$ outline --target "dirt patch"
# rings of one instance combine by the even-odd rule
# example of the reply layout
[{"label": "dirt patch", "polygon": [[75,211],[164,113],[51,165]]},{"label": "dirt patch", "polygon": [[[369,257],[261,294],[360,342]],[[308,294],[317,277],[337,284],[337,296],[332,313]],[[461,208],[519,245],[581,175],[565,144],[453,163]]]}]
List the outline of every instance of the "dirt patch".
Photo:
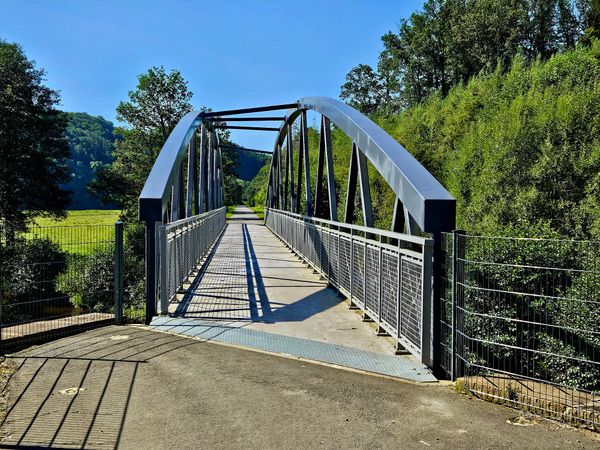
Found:
[{"label": "dirt patch", "polygon": [[600,425],[600,396],[560,386],[553,386],[549,384],[500,375],[492,376],[476,376],[459,379],[456,385],[458,390],[464,390],[476,395],[485,400],[501,403],[508,403],[520,409],[554,419],[562,420],[594,429]]},{"label": "dirt patch", "polygon": [[[8,400],[8,382],[10,378],[14,374],[16,367],[13,361],[4,357],[0,357],[0,423],[3,422],[6,416]],[[0,440],[3,436],[1,430],[0,432]]]}]

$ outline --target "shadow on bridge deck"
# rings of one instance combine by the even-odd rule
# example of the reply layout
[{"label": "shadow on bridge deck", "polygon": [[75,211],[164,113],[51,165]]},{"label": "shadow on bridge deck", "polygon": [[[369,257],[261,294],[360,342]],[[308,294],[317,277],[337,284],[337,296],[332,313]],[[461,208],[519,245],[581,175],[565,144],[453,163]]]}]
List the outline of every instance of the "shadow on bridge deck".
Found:
[{"label": "shadow on bridge deck", "polygon": [[362,322],[362,316],[351,310],[343,299],[287,249],[258,219],[239,221],[239,217],[251,218],[253,213],[248,208],[238,207],[226,228],[185,293],[169,306],[170,318],[158,318],[151,324],[154,328],[286,354],[423,381],[436,380],[410,355],[395,356],[394,340],[376,336],[376,330],[369,324]]}]

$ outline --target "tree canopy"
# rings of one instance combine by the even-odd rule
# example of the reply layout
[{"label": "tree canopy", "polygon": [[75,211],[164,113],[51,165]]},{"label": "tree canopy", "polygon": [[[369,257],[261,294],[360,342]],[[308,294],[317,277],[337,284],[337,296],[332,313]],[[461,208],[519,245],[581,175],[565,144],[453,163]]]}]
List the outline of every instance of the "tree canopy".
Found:
[{"label": "tree canopy", "polygon": [[545,60],[557,52],[572,48],[580,40],[587,42],[600,32],[600,0],[427,0],[422,9],[401,22],[398,33],[389,32],[382,37],[383,47],[376,70],[365,64],[360,64],[349,72],[341,89],[341,98],[365,114],[397,112],[423,101],[431,94],[436,93],[446,96],[452,86],[467,82],[472,77],[482,73],[493,73],[497,66],[506,71],[515,55],[522,55],[528,62],[538,58]]},{"label": "tree canopy", "polygon": [[190,101],[193,95],[188,89],[187,84],[179,71],[173,70],[167,73],[163,67],[152,67],[146,73],[139,75],[136,89],[128,93],[128,101],[121,102],[117,107],[117,118],[126,125],[114,129],[117,137],[113,154],[114,162],[98,170],[97,177],[90,185],[90,189],[106,203],[114,203],[121,207],[126,218],[133,220],[137,219],[138,198],[147,177],[162,146],[170,133],[182,117],[193,109]]},{"label": "tree canopy", "polygon": [[11,240],[16,232],[24,230],[31,219],[39,215],[61,216],[69,201],[70,192],[60,186],[70,179],[67,164],[69,156],[69,147],[65,135],[67,124],[66,118],[56,107],[59,103],[59,93],[44,85],[44,71],[36,67],[34,62],[28,59],[19,45],[0,41],[0,162],[0,240]]}]

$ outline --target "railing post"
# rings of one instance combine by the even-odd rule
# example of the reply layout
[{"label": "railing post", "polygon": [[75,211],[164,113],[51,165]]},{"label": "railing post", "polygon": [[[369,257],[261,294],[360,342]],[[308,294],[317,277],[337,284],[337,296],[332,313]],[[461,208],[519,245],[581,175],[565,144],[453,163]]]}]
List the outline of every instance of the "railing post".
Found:
[{"label": "railing post", "polygon": [[115,322],[117,325],[121,325],[123,320],[123,222],[118,220],[115,224],[115,238],[114,261],[114,284]]},{"label": "railing post", "polygon": [[439,364],[439,360],[435,361],[436,346],[439,346],[439,342],[437,342],[433,328],[438,326],[434,312],[436,305],[434,305],[433,284],[433,276],[434,240],[430,239],[425,239],[423,246],[422,283],[422,309],[421,316],[422,320],[421,327],[421,348],[422,362],[431,368],[435,364]]},{"label": "railing post", "polygon": [[[160,314],[169,314],[169,283],[168,279],[169,275],[169,271],[167,253],[167,229],[164,225],[158,228],[158,238],[160,253]],[[177,239],[176,235],[174,239]]]},{"label": "railing post", "polygon": [[459,279],[462,283],[462,275],[461,267],[459,267],[459,258],[463,257],[461,249],[465,250],[459,241],[461,236],[467,233],[463,230],[454,230],[452,234],[452,268],[451,315],[451,359],[450,363],[451,381],[455,381],[456,377],[463,374],[457,374],[456,353],[456,339],[457,317],[456,308],[458,301],[458,287]]}]

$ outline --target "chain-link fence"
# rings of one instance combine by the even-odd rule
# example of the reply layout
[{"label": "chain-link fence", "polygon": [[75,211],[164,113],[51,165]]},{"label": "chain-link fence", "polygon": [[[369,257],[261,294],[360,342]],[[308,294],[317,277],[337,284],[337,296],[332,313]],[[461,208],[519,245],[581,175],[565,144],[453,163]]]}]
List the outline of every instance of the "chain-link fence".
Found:
[{"label": "chain-link fence", "polygon": [[460,233],[444,234],[442,244],[445,251],[444,292],[442,299],[442,319],[443,365],[451,376],[463,377],[465,388],[486,398],[518,405],[538,414],[575,421],[592,426],[600,426],[600,242],[470,236]]},{"label": "chain-link fence", "polygon": [[114,225],[95,225],[32,227],[27,232],[17,236],[9,243],[4,241],[0,247],[0,313],[1,345],[3,349],[61,336],[80,330],[118,321],[143,321],[145,315],[143,226],[131,225],[124,227],[119,223]]}]

